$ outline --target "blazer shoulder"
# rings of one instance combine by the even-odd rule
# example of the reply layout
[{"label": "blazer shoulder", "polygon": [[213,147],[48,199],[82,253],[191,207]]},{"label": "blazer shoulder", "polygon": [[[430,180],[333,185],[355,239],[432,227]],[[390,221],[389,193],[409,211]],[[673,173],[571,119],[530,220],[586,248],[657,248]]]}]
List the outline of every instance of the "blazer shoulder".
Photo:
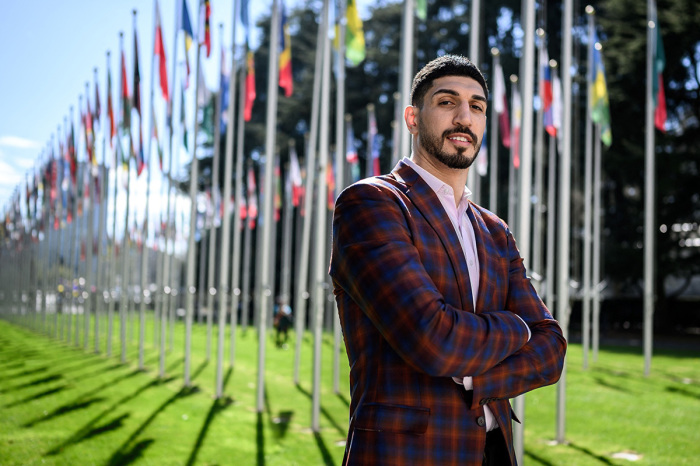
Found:
[{"label": "blazer shoulder", "polygon": [[509,227],[505,221],[494,213],[487,209],[475,203],[471,202],[471,206],[473,210],[475,216],[480,217],[487,226],[491,229],[497,229],[502,230],[505,232],[510,233]]},{"label": "blazer shoulder", "polygon": [[372,198],[376,196],[385,196],[391,193],[397,194],[404,191],[402,184],[391,175],[383,175],[381,176],[371,177],[360,180],[350,185],[342,191],[338,198],[337,203],[353,199]]}]

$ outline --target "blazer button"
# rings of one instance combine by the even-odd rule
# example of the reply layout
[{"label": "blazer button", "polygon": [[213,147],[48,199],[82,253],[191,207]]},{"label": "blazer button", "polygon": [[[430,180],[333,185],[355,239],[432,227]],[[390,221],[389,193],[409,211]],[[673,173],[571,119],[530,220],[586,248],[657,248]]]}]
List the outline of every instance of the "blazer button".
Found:
[{"label": "blazer button", "polygon": [[485,426],[486,422],[484,417],[483,416],[479,416],[477,419],[477,424],[480,426]]}]

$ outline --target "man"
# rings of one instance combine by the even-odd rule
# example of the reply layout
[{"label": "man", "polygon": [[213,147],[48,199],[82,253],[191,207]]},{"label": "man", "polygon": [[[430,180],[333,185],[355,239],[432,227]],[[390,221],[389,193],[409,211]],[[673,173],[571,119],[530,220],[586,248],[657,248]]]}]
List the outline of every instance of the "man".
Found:
[{"label": "man", "polygon": [[330,269],[350,365],[351,400],[349,430],[343,464],[415,465],[446,465],[515,464],[511,424],[514,417],[508,399],[559,380],[567,345],[560,328],[532,287],[508,226],[494,214],[471,202],[466,184],[468,170],[478,154],[486,123],[487,87],[481,72],[466,57],[443,56],[427,64],[413,79],[410,105],[403,114],[412,138],[412,157],[403,159],[389,175],[365,179],[346,189],[337,200],[333,224],[333,249]]}]

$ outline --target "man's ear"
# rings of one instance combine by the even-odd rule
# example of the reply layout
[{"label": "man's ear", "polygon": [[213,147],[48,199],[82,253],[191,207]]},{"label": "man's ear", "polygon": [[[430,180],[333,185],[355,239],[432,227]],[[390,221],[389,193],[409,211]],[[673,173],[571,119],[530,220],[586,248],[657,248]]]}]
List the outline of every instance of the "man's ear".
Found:
[{"label": "man's ear", "polygon": [[404,111],[404,117],[406,125],[408,129],[411,134],[416,134],[418,130],[418,125],[419,111],[418,107],[412,106],[407,106]]}]

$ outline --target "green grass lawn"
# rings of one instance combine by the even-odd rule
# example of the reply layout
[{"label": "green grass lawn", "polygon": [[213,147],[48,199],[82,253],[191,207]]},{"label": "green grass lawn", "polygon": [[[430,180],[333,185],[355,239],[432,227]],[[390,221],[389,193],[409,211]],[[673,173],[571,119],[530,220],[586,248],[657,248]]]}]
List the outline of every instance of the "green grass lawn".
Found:
[{"label": "green grass lawn", "polygon": [[[265,411],[256,413],[257,333],[252,329],[236,332],[236,356],[233,368],[225,364],[225,399],[215,400],[216,327],[211,360],[206,360],[206,326],[194,325],[191,373],[192,387],[183,388],[184,324],[177,323],[173,351],[167,354],[165,378],[158,378],[158,350],[154,347],[152,321],[147,320],[146,371],[138,371],[137,330],[128,341],[128,363],[120,364],[117,321],[112,357],[104,356],[104,335],[100,355],[74,345],[29,328],[31,321],[0,322],[0,465],[53,464],[150,464],[317,465],[341,463],[347,426],[349,394],[347,358],[341,353],[340,394],[333,393],[332,335],[324,335],[320,433],[311,431],[312,342],[310,334],[305,334],[299,387],[293,381],[294,354],[293,333],[287,350],[275,347],[273,333],[268,333]],[[699,464],[700,452],[700,359],[692,351],[656,352],[650,377],[644,377],[641,349],[603,348],[596,363],[583,372],[581,346],[571,345],[568,353],[566,443],[554,445],[556,386],[538,390],[526,396],[525,439],[525,464],[564,465],[636,464],[651,465]],[[637,462],[612,457],[617,452],[630,452],[642,456]]]}]

